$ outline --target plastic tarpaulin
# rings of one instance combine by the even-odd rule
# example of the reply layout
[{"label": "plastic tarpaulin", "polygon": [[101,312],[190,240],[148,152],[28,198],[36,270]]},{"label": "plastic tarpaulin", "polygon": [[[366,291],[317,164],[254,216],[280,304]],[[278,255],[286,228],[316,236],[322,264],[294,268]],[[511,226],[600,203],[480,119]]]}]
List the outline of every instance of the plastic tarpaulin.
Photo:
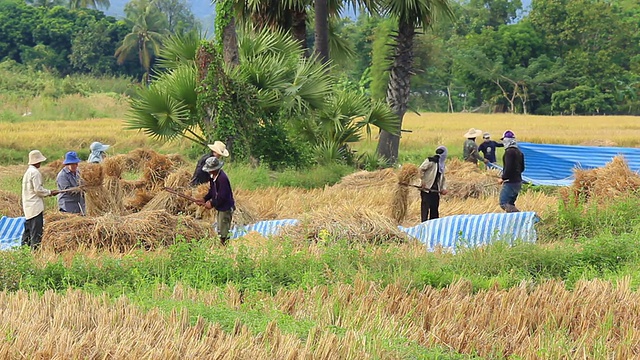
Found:
[{"label": "plastic tarpaulin", "polygon": [[25,217],[11,218],[4,216],[0,219],[0,250],[5,250],[20,246],[21,244],[22,235],[24,230]]},{"label": "plastic tarpaulin", "polygon": [[[516,240],[531,242],[536,242],[537,236],[533,225],[539,220],[534,212],[522,212],[518,213],[495,213],[479,215],[456,215],[427,221],[416,226],[407,228],[401,226],[397,228],[425,244],[427,250],[432,251],[439,247],[453,251],[460,246],[466,246],[471,247],[489,244],[494,241],[507,241],[512,242]],[[276,235],[282,227],[300,224],[298,220],[292,219],[263,221],[252,225],[233,228],[233,238],[237,238],[253,231],[257,232],[264,236]]]},{"label": "plastic tarpaulin", "polygon": [[[580,146],[544,144],[539,144],[519,142],[518,145],[525,157],[525,170],[523,174],[523,180],[535,185],[567,186],[571,185],[574,179],[573,172],[574,168],[583,169],[591,169],[603,167],[616,156],[622,155],[631,169],[636,172],[640,171],[640,149],[635,148]],[[500,169],[502,167],[494,166]]]},{"label": "plastic tarpaulin", "polygon": [[538,239],[534,226],[539,220],[534,212],[518,212],[516,213],[493,213],[477,215],[456,215],[427,221],[410,228],[398,227],[403,231],[425,244],[427,250],[432,251],[438,247],[452,251],[459,247],[475,247],[489,244],[495,241],[506,241],[510,243],[515,241],[534,242]]}]

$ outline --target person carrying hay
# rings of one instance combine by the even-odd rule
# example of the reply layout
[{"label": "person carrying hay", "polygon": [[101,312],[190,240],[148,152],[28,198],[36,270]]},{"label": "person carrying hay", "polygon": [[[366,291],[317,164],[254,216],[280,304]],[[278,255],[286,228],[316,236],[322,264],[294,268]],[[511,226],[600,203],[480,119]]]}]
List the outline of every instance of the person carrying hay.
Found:
[{"label": "person carrying hay", "polygon": [[39,247],[42,238],[44,221],[43,217],[44,207],[44,197],[57,195],[59,191],[45,189],[43,185],[43,177],[39,170],[41,165],[46,159],[39,150],[34,150],[29,153],[28,168],[25,173],[22,180],[22,198],[23,210],[26,220],[22,240],[22,246],[28,245],[34,250]]},{"label": "person carrying hay", "polygon": [[[81,161],[75,151],[66,152],[65,158],[63,163],[64,167],[58,174],[56,179],[58,190],[64,190],[79,187],[81,182],[80,173],[78,169],[78,165]],[[75,190],[77,191],[62,192],[58,194],[58,205],[61,212],[65,212],[86,215],[86,206],[82,190]]]},{"label": "person carrying hay", "polygon": [[90,163],[101,163],[104,159],[106,156],[106,151],[109,149],[110,145],[106,145],[99,142],[93,142],[90,146],[90,148],[91,152],[87,161]]},{"label": "person carrying hay", "polygon": [[212,156],[206,160],[202,170],[209,174],[209,180],[210,188],[203,200],[198,200],[197,204],[209,209],[215,208],[218,212],[217,219],[218,232],[222,245],[226,245],[230,234],[233,212],[235,209],[235,202],[229,179],[226,174],[222,169],[224,162],[216,157]]},{"label": "person carrying hay", "polygon": [[419,166],[421,182],[421,222],[439,218],[439,212],[440,194],[445,195],[447,193],[445,177],[445,161],[448,153],[446,146],[440,146],[435,150],[435,155],[428,158]]},{"label": "person carrying hay", "polygon": [[463,145],[463,159],[468,162],[475,164],[477,164],[479,160],[485,163],[488,163],[488,160],[484,158],[479,154],[478,147],[476,143],[476,138],[484,133],[482,131],[474,128],[471,128],[464,136],[466,139]]},{"label": "person carrying hay", "polygon": [[521,189],[522,183],[522,173],[525,169],[525,159],[523,154],[517,145],[515,135],[512,131],[508,130],[503,133],[502,141],[505,147],[505,152],[503,156],[503,171],[501,179],[498,180],[502,187],[499,197],[500,207],[508,213],[515,212],[519,212],[519,209],[514,205]]},{"label": "person carrying hay", "polygon": [[202,170],[205,163],[207,159],[213,156],[219,159],[222,159],[222,157],[227,157],[230,155],[224,143],[220,141],[216,141],[212,144],[207,145],[210,150],[210,152],[202,156],[197,163],[196,168],[192,177],[190,181],[190,186],[196,186],[201,184],[206,183],[210,180],[210,174]]}]

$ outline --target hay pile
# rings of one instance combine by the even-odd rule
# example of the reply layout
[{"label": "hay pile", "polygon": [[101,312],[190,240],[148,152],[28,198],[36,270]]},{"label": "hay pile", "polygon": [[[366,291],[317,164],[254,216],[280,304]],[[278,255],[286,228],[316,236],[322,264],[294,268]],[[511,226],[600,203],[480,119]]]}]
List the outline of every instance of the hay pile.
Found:
[{"label": "hay pile", "polygon": [[121,184],[121,176],[123,171],[121,162],[116,159],[110,158],[106,158],[102,164],[103,172],[106,176],[104,183],[104,187],[110,197],[109,203],[110,207],[109,211],[116,214],[124,214],[125,210],[124,203],[124,193]]},{"label": "hay pile", "polygon": [[300,225],[282,228],[281,235],[296,238],[303,237],[310,240],[321,241],[328,238],[338,240],[346,240],[352,242],[364,242],[378,244],[391,241],[403,242],[407,239],[406,234],[400,231],[391,219],[374,210],[362,207],[354,207],[348,204],[338,206],[321,208],[302,217]]},{"label": "hay pile", "polygon": [[174,166],[167,156],[156,153],[154,153],[149,161],[144,165],[144,169],[142,179],[146,183],[149,190],[155,193],[159,192],[164,184],[164,180],[170,173]]},{"label": "hay pile", "polygon": [[630,169],[622,156],[616,156],[613,160],[601,168],[586,170],[578,169],[574,170],[575,180],[570,188],[562,193],[563,200],[567,201],[572,195],[574,200],[594,201],[600,203],[626,196],[640,189],[640,175]]},{"label": "hay pile", "polygon": [[499,171],[492,169],[482,170],[472,163],[463,161],[457,158],[446,162],[445,172],[446,184],[448,192],[446,196],[451,197],[464,199],[469,198],[478,198],[490,196],[495,196],[499,193],[500,187],[498,183],[500,176]]},{"label": "hay pile", "polygon": [[45,166],[41,166],[40,169],[39,169],[45,180],[55,179],[60,171],[64,166],[63,164],[63,160],[58,159],[56,160],[48,163],[47,162]]},{"label": "hay pile", "polygon": [[345,189],[355,190],[373,187],[395,187],[397,180],[396,174],[392,168],[385,169],[374,171],[361,171],[345,176],[341,180],[330,188],[338,190]]},{"label": "hay pile", "polygon": [[18,195],[8,192],[9,191],[0,190],[0,216],[19,217],[24,216],[23,211],[21,204],[21,197]]},{"label": "hay pile", "polygon": [[[165,191],[161,191],[152,198],[149,202],[145,204],[142,210],[145,211],[160,210],[164,209],[170,213],[176,215],[183,213],[186,213],[188,208],[191,203],[187,200]],[[164,186],[183,191],[185,195],[191,196],[191,190],[184,190],[188,187],[191,175],[187,170],[183,169],[176,172],[170,173],[166,178],[164,182]]]},{"label": "hay pile", "polygon": [[173,244],[176,236],[182,236],[189,240],[203,238],[212,235],[211,225],[196,221],[188,217],[180,217],[174,216],[165,211],[146,211],[124,216],[109,214],[99,217],[65,216],[48,222],[44,233],[42,243],[43,247],[56,251],[74,250],[81,246],[93,248],[109,249],[115,251],[127,251],[136,247],[141,246],[146,249],[152,249],[160,246]]},{"label": "hay pile", "polygon": [[403,164],[397,176],[397,183],[392,194],[391,203],[391,218],[395,220],[397,224],[401,224],[404,220],[407,212],[410,191],[415,191],[416,189],[410,186],[415,183],[415,179],[419,176],[419,170],[417,166],[413,164]]},{"label": "hay pile", "polygon": [[112,197],[104,186],[104,174],[102,165],[97,163],[89,163],[84,165],[80,173],[82,183],[84,187],[87,215],[92,216],[99,216],[111,211]]}]

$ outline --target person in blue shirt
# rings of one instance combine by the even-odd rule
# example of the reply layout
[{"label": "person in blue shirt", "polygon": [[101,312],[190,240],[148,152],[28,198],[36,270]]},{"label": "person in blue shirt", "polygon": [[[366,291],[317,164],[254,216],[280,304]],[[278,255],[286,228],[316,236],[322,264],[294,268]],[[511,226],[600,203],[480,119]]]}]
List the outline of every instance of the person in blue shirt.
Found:
[{"label": "person in blue shirt", "polygon": [[504,147],[504,144],[491,140],[489,133],[483,133],[483,139],[484,139],[483,143],[478,146],[478,151],[482,153],[485,159],[490,163],[494,164],[497,162],[496,151],[496,147]]}]

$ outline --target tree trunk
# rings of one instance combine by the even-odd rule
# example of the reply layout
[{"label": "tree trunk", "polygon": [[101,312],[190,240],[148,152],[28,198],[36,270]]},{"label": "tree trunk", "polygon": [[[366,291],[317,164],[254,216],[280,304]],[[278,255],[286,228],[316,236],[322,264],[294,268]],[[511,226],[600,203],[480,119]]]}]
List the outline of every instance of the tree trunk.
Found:
[{"label": "tree trunk", "polygon": [[231,17],[228,23],[225,27],[223,33],[223,58],[225,63],[235,65],[239,65],[239,53],[237,36],[235,24],[235,17]]},{"label": "tree trunk", "polygon": [[400,23],[394,53],[392,57],[393,62],[391,67],[386,99],[391,108],[400,120],[399,125],[395,134],[383,130],[380,134],[377,149],[377,153],[385,158],[392,164],[397,162],[398,156],[400,137],[400,133],[402,126],[402,121],[407,108],[410,92],[410,80],[412,72],[413,54],[413,43],[415,35],[415,30],[410,24]]},{"label": "tree trunk", "polygon": [[308,58],[309,54],[306,33],[306,23],[307,17],[306,10],[303,8],[299,9],[291,9],[292,23],[291,28],[292,36],[299,42],[301,47],[304,51],[304,56]]},{"label": "tree trunk", "polygon": [[314,9],[315,7],[315,51],[318,55],[321,63],[326,63],[329,59],[329,46],[328,31],[329,33],[328,24],[328,0],[315,0]]}]

